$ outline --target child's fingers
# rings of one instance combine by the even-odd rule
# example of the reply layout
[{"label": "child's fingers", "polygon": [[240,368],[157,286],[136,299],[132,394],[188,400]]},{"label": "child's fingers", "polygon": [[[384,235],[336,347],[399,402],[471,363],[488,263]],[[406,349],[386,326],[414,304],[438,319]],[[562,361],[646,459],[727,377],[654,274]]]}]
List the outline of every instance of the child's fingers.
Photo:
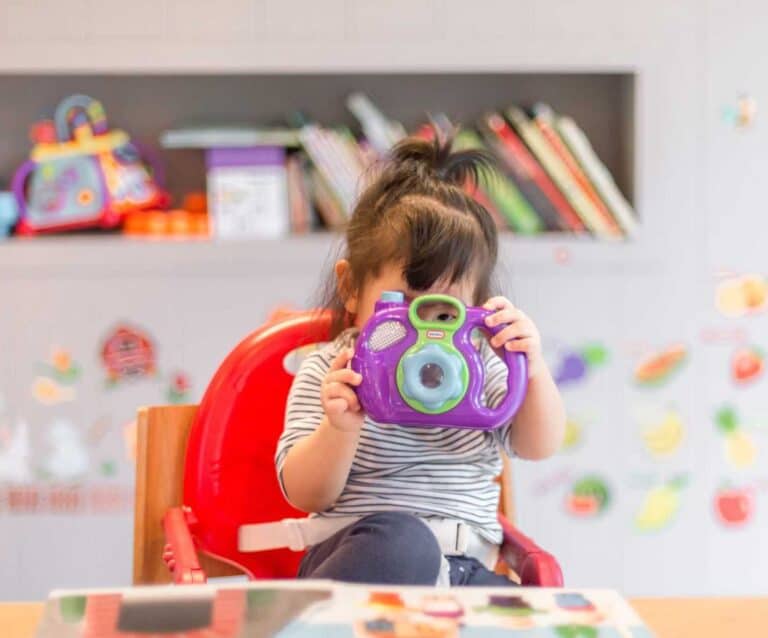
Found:
[{"label": "child's fingers", "polygon": [[331,364],[329,368],[329,372],[331,371],[340,370],[346,367],[347,364],[352,357],[354,353],[353,348],[345,348],[335,357]]},{"label": "child's fingers", "polygon": [[362,375],[349,368],[343,368],[343,369],[332,371],[326,376],[325,383],[338,382],[354,386],[358,386],[362,381]]},{"label": "child's fingers", "polygon": [[506,307],[486,317],[485,322],[487,326],[491,327],[505,323],[512,323],[525,318],[524,313],[518,309],[512,306]]},{"label": "child's fingers", "polygon": [[510,324],[491,337],[489,342],[492,347],[497,348],[512,340],[519,340],[530,337],[531,335],[526,329],[526,327],[517,323]]},{"label": "child's fingers", "polygon": [[332,417],[339,416],[343,414],[348,411],[349,406],[346,400],[342,398],[335,398],[326,401],[325,406],[325,410],[327,415]]},{"label": "child's fingers", "polygon": [[484,303],[483,308],[490,310],[499,310],[505,308],[514,308],[514,305],[506,297],[502,296],[494,296]]},{"label": "child's fingers", "polygon": [[504,343],[504,348],[509,351],[528,353],[535,349],[535,340],[532,338],[524,338],[520,339],[516,339],[508,341]]},{"label": "child's fingers", "polygon": [[344,408],[357,412],[360,408],[359,402],[355,393],[349,386],[339,382],[331,382],[324,386],[323,392],[326,403],[330,403],[339,399],[343,399],[347,407]]}]

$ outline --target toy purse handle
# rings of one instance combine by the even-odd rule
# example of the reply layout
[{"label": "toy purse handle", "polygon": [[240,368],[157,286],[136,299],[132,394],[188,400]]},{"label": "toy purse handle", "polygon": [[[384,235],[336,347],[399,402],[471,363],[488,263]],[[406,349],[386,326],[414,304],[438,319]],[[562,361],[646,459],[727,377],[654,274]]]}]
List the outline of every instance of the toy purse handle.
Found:
[{"label": "toy purse handle", "polygon": [[[499,422],[503,425],[509,422],[520,407],[526,394],[528,378],[527,359],[525,353],[510,351],[503,347],[503,360],[508,370],[507,385],[507,392],[499,405],[494,408],[482,405],[480,399],[484,390],[484,383],[477,382],[469,386],[470,398],[479,414],[485,418]],[[480,308],[468,308],[466,320],[456,335],[456,339],[469,345],[473,353],[474,367],[478,367],[483,371],[479,379],[485,380],[485,367],[481,352],[477,350],[471,342],[471,333],[475,328],[479,328],[493,336],[510,324],[505,324],[489,327],[485,324],[485,319],[496,312]]]},{"label": "toy purse handle", "polygon": [[26,190],[26,185],[29,175],[33,172],[37,165],[36,161],[30,160],[26,160],[16,171],[12,177],[11,188],[17,202],[19,211],[20,218],[26,214],[27,207]]},{"label": "toy purse handle", "polygon": [[100,135],[106,133],[108,128],[105,112],[100,102],[86,95],[73,95],[61,101],[55,112],[54,121],[58,142],[65,142],[73,139],[72,119],[79,113],[83,113],[89,122],[94,135]]}]

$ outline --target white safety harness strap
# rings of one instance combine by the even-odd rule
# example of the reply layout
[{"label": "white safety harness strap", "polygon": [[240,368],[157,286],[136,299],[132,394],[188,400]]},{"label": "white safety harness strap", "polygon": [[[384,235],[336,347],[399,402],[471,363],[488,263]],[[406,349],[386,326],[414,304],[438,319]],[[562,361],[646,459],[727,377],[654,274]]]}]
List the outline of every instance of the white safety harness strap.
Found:
[{"label": "white safety harness strap", "polygon": [[[322,542],[337,532],[358,521],[361,517],[312,517],[296,519],[284,519],[277,522],[242,525],[238,532],[238,549],[242,552],[253,552],[287,548],[296,551],[302,551],[311,546]],[[484,538],[472,527],[463,522],[450,519],[421,519],[434,534],[443,554],[447,556],[464,555],[475,558],[489,569],[493,569],[498,559],[499,547]]]}]

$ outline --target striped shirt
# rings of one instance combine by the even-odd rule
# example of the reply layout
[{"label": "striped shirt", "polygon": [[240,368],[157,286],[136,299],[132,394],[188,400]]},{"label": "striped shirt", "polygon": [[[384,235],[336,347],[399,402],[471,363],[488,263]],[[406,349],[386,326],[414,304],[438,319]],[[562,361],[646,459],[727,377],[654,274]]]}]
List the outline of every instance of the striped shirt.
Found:
[{"label": "striped shirt", "polygon": [[[456,519],[471,525],[488,541],[500,543],[502,535],[497,517],[500,487],[495,480],[502,470],[501,447],[509,454],[508,437],[511,424],[492,431],[431,427],[405,427],[377,423],[366,417],[346,485],[335,503],[317,516],[362,516],[383,511],[405,511],[424,518]],[[324,416],[321,401],[321,385],[334,358],[349,341],[350,334],[342,334],[337,340],[311,353],[302,363],[295,377],[288,397],[284,431],[279,440],[275,460],[281,487],[283,462],[292,446],[316,429]],[[492,408],[500,402],[507,390],[507,369],[486,344],[482,349],[486,369],[485,400]]]}]

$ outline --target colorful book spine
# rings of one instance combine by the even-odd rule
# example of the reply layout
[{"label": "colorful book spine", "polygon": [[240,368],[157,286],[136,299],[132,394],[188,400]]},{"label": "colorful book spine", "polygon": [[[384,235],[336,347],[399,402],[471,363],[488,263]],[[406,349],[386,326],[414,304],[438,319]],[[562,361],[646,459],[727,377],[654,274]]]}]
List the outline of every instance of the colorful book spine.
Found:
[{"label": "colorful book spine", "polygon": [[576,181],[596,207],[605,224],[613,236],[620,237],[625,234],[597,192],[577,161],[554,128],[554,114],[551,108],[546,105],[540,104],[534,107],[534,121],[544,137],[548,140],[554,151],[567,167]]},{"label": "colorful book spine", "polygon": [[614,237],[605,223],[594,204],[586,195],[573,178],[568,169],[562,161],[556,154],[547,140],[522,110],[516,107],[510,107],[506,112],[509,119],[512,124],[552,179],[571,204],[589,230],[598,237],[606,239]]},{"label": "colorful book spine", "polygon": [[[497,209],[505,218],[512,229],[519,234],[530,235],[541,233],[544,229],[544,224],[533,208],[512,182],[496,170],[490,171],[482,171],[482,185]],[[457,150],[468,149],[486,150],[481,138],[476,132],[464,128],[457,136],[454,143]]]},{"label": "colorful book spine", "polygon": [[301,157],[297,153],[287,157],[286,168],[291,232],[295,234],[306,234],[311,230],[312,222],[312,214]]},{"label": "colorful book spine", "polygon": [[608,208],[612,213],[626,235],[633,235],[637,230],[638,225],[636,213],[619,189],[610,173],[595,152],[588,138],[572,118],[565,116],[557,116],[555,120],[555,127],[570,151],[581,166]]},{"label": "colorful book spine", "polygon": [[481,127],[495,152],[518,187],[542,218],[549,230],[560,230],[578,232],[583,232],[585,228],[579,217],[539,164],[503,118],[497,113],[491,113],[482,118]]}]

